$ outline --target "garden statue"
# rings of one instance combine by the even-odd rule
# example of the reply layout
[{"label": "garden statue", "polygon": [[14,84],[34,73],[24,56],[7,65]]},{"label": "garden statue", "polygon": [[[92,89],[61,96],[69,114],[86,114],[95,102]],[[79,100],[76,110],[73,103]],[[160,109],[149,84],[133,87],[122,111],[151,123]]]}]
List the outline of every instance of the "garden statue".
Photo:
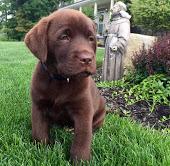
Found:
[{"label": "garden statue", "polygon": [[106,40],[105,49],[105,54],[103,66],[102,75],[102,80],[105,81],[117,80],[121,78],[123,75],[123,61],[125,56],[127,44],[130,34],[130,21],[129,21],[131,17],[126,11],[127,9],[126,5],[122,2],[118,1],[120,2],[116,2],[111,11],[111,22],[108,30],[108,35]]}]

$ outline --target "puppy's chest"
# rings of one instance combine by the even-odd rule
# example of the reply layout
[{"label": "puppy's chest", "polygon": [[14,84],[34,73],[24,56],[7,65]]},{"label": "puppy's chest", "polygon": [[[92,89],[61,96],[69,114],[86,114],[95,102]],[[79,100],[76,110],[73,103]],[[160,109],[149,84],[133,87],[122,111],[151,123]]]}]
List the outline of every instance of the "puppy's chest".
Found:
[{"label": "puppy's chest", "polygon": [[47,91],[48,93],[47,98],[49,94],[49,96],[53,102],[53,103],[58,105],[59,104],[63,104],[67,102],[69,102],[79,94],[82,92],[79,91],[73,86],[70,85],[70,86],[66,84],[62,84],[64,85],[56,86],[54,85],[49,87]]},{"label": "puppy's chest", "polygon": [[44,103],[48,103],[47,107],[46,108],[48,109],[46,109],[49,114],[49,115],[54,117],[57,116],[64,111],[65,112],[68,105],[69,107],[70,103],[72,105],[74,102],[75,104],[75,99],[77,104],[77,100],[79,101],[79,99],[78,100],[77,97],[80,98],[79,97],[78,94],[67,91],[61,89],[60,90],[56,90],[56,92],[54,89],[51,93],[50,98],[47,97],[45,101],[44,99]]}]

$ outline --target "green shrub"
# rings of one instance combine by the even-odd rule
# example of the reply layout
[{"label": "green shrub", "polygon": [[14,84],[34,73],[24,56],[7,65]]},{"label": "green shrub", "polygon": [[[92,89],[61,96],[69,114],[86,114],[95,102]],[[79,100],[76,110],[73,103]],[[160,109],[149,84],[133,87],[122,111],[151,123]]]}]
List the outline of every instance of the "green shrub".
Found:
[{"label": "green shrub", "polygon": [[160,38],[154,43],[152,47],[151,47],[147,50],[143,47],[140,51],[139,53],[134,54],[133,59],[132,57],[132,62],[136,71],[137,72],[142,74],[145,76],[156,74],[165,74],[170,75],[170,34],[167,35]]},{"label": "green shrub", "polygon": [[170,14],[170,1],[168,0],[131,0],[130,10],[133,17],[132,17],[135,24],[138,25],[144,29],[149,29],[155,32],[165,31],[169,31],[170,29],[170,20],[169,22]]},{"label": "green shrub", "polygon": [[6,34],[4,33],[0,33],[0,41],[8,41],[8,38]]},{"label": "green shrub", "polygon": [[94,12],[92,7],[83,7],[82,10],[83,13],[89,17],[89,18],[94,19]]},{"label": "green shrub", "polygon": [[132,86],[127,92],[125,96],[127,102],[130,104],[136,103],[136,102],[144,100],[148,102],[148,103],[151,107],[151,110],[152,112],[156,104],[160,104],[170,105],[170,77],[168,77],[162,74],[155,74],[157,75],[153,75],[146,78],[139,84]]}]

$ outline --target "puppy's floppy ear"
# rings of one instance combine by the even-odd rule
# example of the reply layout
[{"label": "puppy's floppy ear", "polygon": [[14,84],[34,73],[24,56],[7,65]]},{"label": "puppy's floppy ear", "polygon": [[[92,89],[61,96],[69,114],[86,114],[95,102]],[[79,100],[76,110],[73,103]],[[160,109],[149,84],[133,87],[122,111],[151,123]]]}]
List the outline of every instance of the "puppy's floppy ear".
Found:
[{"label": "puppy's floppy ear", "polygon": [[94,31],[95,31],[96,34],[97,32],[97,23],[94,21],[92,21]]},{"label": "puppy's floppy ear", "polygon": [[47,17],[42,19],[26,34],[24,41],[25,42],[27,46],[30,50],[40,61],[45,62],[47,58],[47,52],[48,54],[47,45],[47,34],[49,23],[49,21]]}]

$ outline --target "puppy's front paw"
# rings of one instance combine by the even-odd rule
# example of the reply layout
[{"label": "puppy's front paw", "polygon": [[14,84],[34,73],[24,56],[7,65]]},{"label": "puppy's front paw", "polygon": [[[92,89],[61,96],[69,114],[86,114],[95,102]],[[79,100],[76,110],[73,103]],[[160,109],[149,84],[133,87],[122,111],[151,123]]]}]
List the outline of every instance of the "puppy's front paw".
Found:
[{"label": "puppy's front paw", "polygon": [[91,155],[90,154],[90,150],[79,148],[74,148],[76,149],[71,149],[70,154],[71,160],[75,163],[82,161],[85,161],[90,160]]}]

